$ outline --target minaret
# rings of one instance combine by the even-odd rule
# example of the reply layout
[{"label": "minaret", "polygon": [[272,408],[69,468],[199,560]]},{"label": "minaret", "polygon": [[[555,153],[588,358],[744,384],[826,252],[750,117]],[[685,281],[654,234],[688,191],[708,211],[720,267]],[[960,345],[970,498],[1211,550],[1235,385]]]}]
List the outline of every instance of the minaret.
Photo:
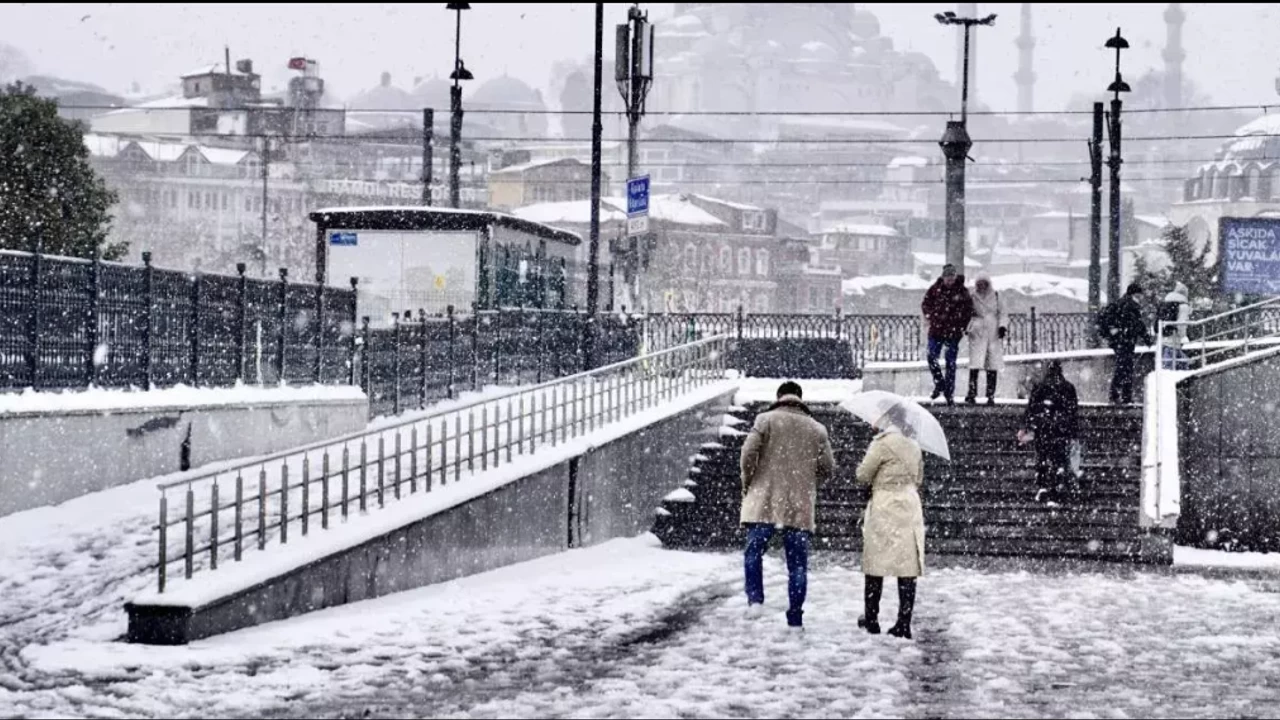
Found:
[{"label": "minaret", "polygon": [[1186,55],[1182,45],[1182,29],[1186,16],[1178,3],[1170,3],[1163,15],[1166,25],[1166,45],[1162,53],[1162,57],[1165,64],[1164,83],[1164,104],[1166,108],[1180,107],[1183,102],[1182,93],[1183,81],[1182,68]]},{"label": "minaret", "polygon": [[[981,33],[970,31],[969,71],[969,101],[971,107],[977,106],[979,98],[978,86],[975,81],[978,62],[978,36]],[[961,92],[961,85],[963,81],[964,53],[964,28],[957,25],[956,66],[956,75],[957,94]],[[977,17],[977,3],[958,3],[956,13],[962,17]]]},{"label": "minaret", "polygon": [[1032,33],[1032,22],[1031,17],[1032,7],[1030,3],[1022,3],[1021,8],[1021,20],[1020,33],[1016,40],[1019,56],[1018,71],[1013,75],[1017,88],[1017,110],[1021,113],[1031,113],[1034,109],[1034,84],[1036,77],[1033,70],[1033,53],[1036,42]]}]

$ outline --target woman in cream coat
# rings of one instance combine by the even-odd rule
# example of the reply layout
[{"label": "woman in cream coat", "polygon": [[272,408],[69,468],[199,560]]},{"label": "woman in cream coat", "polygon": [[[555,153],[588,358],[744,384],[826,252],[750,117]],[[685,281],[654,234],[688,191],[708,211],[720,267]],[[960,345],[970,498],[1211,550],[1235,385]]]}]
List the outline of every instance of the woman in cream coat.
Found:
[{"label": "woman in cream coat", "polygon": [[862,563],[865,577],[865,613],[857,624],[872,634],[880,633],[878,618],[884,577],[898,577],[899,609],[897,622],[887,634],[910,640],[917,579],[923,574],[925,528],[919,491],[924,475],[922,450],[901,418],[901,412],[895,407],[875,424],[878,431],[856,472],[858,484],[871,486],[871,497],[864,514]]}]

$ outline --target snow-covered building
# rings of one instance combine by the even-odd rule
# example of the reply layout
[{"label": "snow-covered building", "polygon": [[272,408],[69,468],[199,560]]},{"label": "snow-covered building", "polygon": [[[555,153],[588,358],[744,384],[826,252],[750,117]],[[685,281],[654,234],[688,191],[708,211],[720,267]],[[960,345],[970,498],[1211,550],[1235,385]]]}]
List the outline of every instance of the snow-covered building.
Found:
[{"label": "snow-covered building", "polygon": [[[646,252],[649,262],[642,279],[642,305],[652,311],[687,312],[731,312],[741,305],[750,312],[809,312],[810,300],[830,311],[838,280],[835,269],[811,262],[808,238],[780,235],[781,224],[774,210],[697,194],[659,194],[651,196],[649,216],[652,241]],[[589,229],[590,200],[535,204],[511,211],[517,217],[567,229],[586,236]],[[601,202],[602,268],[612,262],[613,250],[625,245],[626,201],[620,197],[605,197]],[[616,267],[615,295],[624,303],[623,271]],[[815,295],[808,289],[812,286],[824,288]],[[579,253],[588,251],[585,242]]]},{"label": "snow-covered building", "polygon": [[814,235],[814,260],[817,265],[840,267],[843,277],[850,278],[862,275],[889,275],[910,272],[913,266],[911,240],[896,229],[886,225],[843,223],[824,228]]},{"label": "snow-covered building", "polygon": [[1208,245],[1216,249],[1219,220],[1224,217],[1253,217],[1280,210],[1280,115],[1264,115],[1236,129],[1233,138],[1222,145],[1214,161],[1201,165],[1194,176],[1185,181],[1182,201],[1174,204],[1169,211],[1170,220],[1177,225],[1185,225],[1191,238],[1201,247]]}]

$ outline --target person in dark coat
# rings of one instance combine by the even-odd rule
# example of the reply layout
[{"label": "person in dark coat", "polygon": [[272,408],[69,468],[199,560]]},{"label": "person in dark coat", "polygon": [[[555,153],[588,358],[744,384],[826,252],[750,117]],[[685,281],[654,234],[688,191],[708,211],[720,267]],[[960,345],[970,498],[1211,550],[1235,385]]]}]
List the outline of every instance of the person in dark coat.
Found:
[{"label": "person in dark coat", "polygon": [[1078,438],[1078,396],[1076,388],[1064,377],[1061,362],[1054,360],[1048,363],[1043,379],[1033,390],[1029,399],[1024,422],[1025,428],[1018,435],[1022,443],[1033,442],[1036,453],[1036,470],[1038,485],[1037,501],[1060,501],[1075,483],[1071,467],[1071,446]]},{"label": "person in dark coat", "polygon": [[1099,318],[1099,328],[1103,338],[1114,352],[1114,370],[1110,392],[1111,404],[1132,404],[1136,348],[1139,343],[1154,344],[1155,340],[1143,319],[1140,298],[1144,291],[1141,285],[1135,282],[1130,284],[1125,295],[1105,308]]},{"label": "person in dark coat", "polygon": [[[960,341],[968,329],[974,313],[974,307],[972,297],[964,285],[964,276],[957,273],[956,268],[949,264],[944,267],[941,277],[926,292],[921,308],[928,327],[928,344],[927,357],[934,384],[931,400],[944,396],[948,405],[954,404],[956,364]],[[939,357],[945,349],[945,374],[939,364]]]}]

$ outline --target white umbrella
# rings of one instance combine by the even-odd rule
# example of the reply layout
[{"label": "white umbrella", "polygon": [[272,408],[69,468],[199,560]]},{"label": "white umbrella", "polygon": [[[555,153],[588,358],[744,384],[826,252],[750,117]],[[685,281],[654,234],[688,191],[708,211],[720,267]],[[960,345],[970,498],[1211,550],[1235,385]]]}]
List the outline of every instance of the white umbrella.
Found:
[{"label": "white umbrella", "polygon": [[878,425],[892,424],[907,436],[916,440],[923,450],[948,460],[950,455],[946,436],[938,420],[925,408],[914,401],[890,392],[874,390],[852,395],[840,403],[841,407],[869,424]]}]

